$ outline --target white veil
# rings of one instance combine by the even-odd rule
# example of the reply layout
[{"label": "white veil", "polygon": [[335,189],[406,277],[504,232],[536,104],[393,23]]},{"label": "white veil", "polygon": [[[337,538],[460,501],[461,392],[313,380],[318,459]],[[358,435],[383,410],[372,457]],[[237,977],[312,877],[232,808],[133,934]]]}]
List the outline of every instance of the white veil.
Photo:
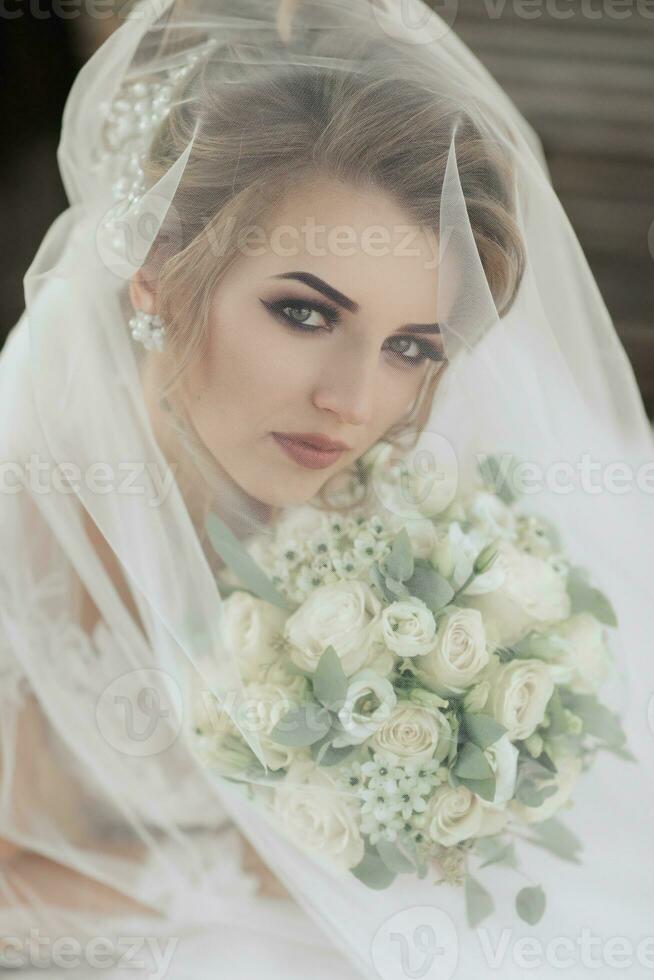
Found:
[{"label": "white veil", "polygon": [[[9,934],[37,926],[57,934],[121,935],[127,916],[150,912],[165,922],[237,929],[251,915],[254,882],[240,871],[236,825],[358,976],[479,978],[501,956],[502,977],[520,976],[525,968],[515,941],[529,935],[554,957],[572,956],[575,977],[611,975],[614,937],[633,945],[627,976],[644,976],[654,894],[647,868],[652,852],[652,694],[650,549],[654,536],[654,446],[634,375],[570,224],[552,188],[537,136],[452,29],[418,0],[155,0],[133,4],[121,25],[81,71],[66,105],[58,159],[70,206],[52,225],[25,277],[26,312],[10,335],[0,360],[3,480],[0,664],[2,674],[0,838],[70,871],[61,891],[11,857],[0,870]],[[473,481],[480,457],[509,455],[532,466],[523,504],[555,525],[572,564],[589,569],[591,585],[609,597],[619,622],[611,637],[615,668],[601,695],[625,729],[629,751],[602,752],[578,784],[564,822],[585,845],[580,860],[570,861],[518,839],[522,872],[548,892],[547,913],[532,926],[517,918],[513,899],[522,874],[501,862],[474,870],[496,901],[481,930],[467,923],[463,889],[403,875],[379,892],[298,848],[241,787],[205,765],[192,736],[198,689],[227,702],[245,694],[240,649],[230,638],[216,576],[222,567],[203,522],[210,509],[239,537],[271,533],[267,521],[220,477],[168,381],[195,343],[183,329],[183,313],[206,311],[207,296],[180,291],[165,296],[166,352],[146,348],[130,336],[129,281],[141,269],[171,269],[203,241],[216,269],[212,289],[235,256],[241,218],[264,222],[280,191],[311,173],[310,165],[347,180],[373,181],[401,199],[415,223],[433,229],[439,245],[434,275],[447,366],[419,423],[417,412],[406,420],[419,441],[407,450],[413,463],[455,461],[461,489]],[[112,552],[128,584],[128,595],[116,588],[89,536],[91,522]],[[268,909],[270,936],[295,928],[281,901]],[[82,582],[101,616],[89,634],[80,623]],[[366,152],[375,121],[394,150],[385,157]],[[251,157],[240,153],[239,129],[262,134]],[[266,759],[256,730],[243,729],[255,758]],[[591,954],[583,944],[584,929],[602,941]],[[152,405],[170,422],[164,431],[153,426]],[[211,146],[219,163],[209,177],[205,160]],[[107,889],[102,900],[85,888],[89,881]],[[167,451],[182,446],[183,465]]]}]

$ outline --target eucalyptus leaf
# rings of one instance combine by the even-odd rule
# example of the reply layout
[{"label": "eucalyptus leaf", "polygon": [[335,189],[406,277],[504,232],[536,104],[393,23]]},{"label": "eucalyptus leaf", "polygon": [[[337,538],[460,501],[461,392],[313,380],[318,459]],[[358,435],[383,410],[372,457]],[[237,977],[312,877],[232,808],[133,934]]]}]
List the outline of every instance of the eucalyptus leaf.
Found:
[{"label": "eucalyptus leaf", "polygon": [[516,501],[518,496],[511,484],[510,478],[513,470],[517,464],[516,458],[510,454],[504,454],[503,458],[496,455],[487,455],[478,465],[479,473],[488,490],[498,496],[502,502],[509,506]]},{"label": "eucalyptus leaf", "polygon": [[517,860],[515,852],[515,846],[513,840],[506,841],[501,835],[496,835],[479,838],[476,843],[476,852],[483,858],[483,862],[479,868],[483,868],[491,864],[502,864],[514,868],[517,866]]},{"label": "eucalyptus leaf", "polygon": [[546,901],[545,893],[540,885],[523,887],[516,897],[515,904],[517,912],[521,919],[531,925],[535,925],[542,917],[545,911]]},{"label": "eucalyptus leaf", "polygon": [[584,732],[599,738],[609,745],[616,747],[622,747],[627,738],[617,716],[604,705],[600,703],[594,695],[580,694],[574,694],[567,692],[565,698],[565,706],[582,719]]},{"label": "eucalyptus leaf", "polygon": [[394,578],[387,576],[385,580],[386,589],[393,595],[394,599],[403,599],[409,597],[410,593],[406,585],[402,582]]},{"label": "eucalyptus leaf", "polygon": [[494,911],[494,904],[491,894],[474,878],[468,873],[465,880],[464,891],[467,920],[470,928],[474,928]]},{"label": "eucalyptus leaf", "polygon": [[478,780],[474,779],[463,778],[456,776],[458,783],[464,785],[473,792],[489,802],[493,802],[496,791],[496,778],[493,774],[492,778]]},{"label": "eucalyptus leaf", "polygon": [[339,747],[334,747],[332,743],[334,736],[334,729],[330,728],[329,732],[320,740],[312,744],[310,748],[311,755],[317,765],[327,766],[332,766],[342,762],[356,750],[360,746],[354,745]]},{"label": "eucalyptus leaf", "polygon": [[392,883],[397,874],[389,869],[378,854],[366,850],[362,861],[351,870],[352,874],[365,885],[370,888],[377,890],[381,890],[386,888]]},{"label": "eucalyptus leaf", "polygon": [[238,577],[242,581],[246,588],[260,598],[287,611],[293,609],[285,597],[281,595],[259,566],[249,554],[228,526],[215,514],[211,512],[207,516],[205,524],[208,536],[212,546],[225,563]]},{"label": "eucalyptus leaf", "polygon": [[554,785],[541,785],[529,779],[518,780],[514,795],[516,800],[528,807],[539,807],[548,798],[556,793],[558,788]]},{"label": "eucalyptus leaf", "polygon": [[380,857],[388,869],[395,873],[402,873],[413,872],[416,870],[413,864],[400,850],[394,843],[380,838],[376,846]]},{"label": "eucalyptus leaf", "polygon": [[411,595],[421,599],[433,613],[436,613],[450,602],[454,595],[454,590],[448,581],[430,566],[416,563],[413,574],[409,580],[405,583]]},{"label": "eucalyptus leaf", "polygon": [[552,817],[547,820],[531,824],[529,829],[538,836],[537,842],[530,836],[529,840],[537,843],[564,859],[579,863],[577,859],[577,853],[583,849],[583,843],[562,823],[556,817]]},{"label": "eucalyptus leaf", "polygon": [[481,749],[487,748],[495,743],[506,733],[507,729],[493,718],[489,715],[470,713],[464,713],[462,717],[466,732],[471,741]]},{"label": "eucalyptus leaf", "polygon": [[275,726],[269,736],[275,743],[283,745],[297,747],[309,746],[323,738],[331,728],[331,719],[329,713],[323,706],[313,702],[308,702],[287,713]]},{"label": "eucalyptus leaf", "polygon": [[597,619],[604,624],[613,627],[617,627],[618,623],[616,614],[608,598],[599,590],[590,585],[587,578],[588,574],[585,569],[578,567],[573,567],[568,574],[567,583],[567,589],[571,602],[571,615],[583,612],[589,612]]},{"label": "eucalyptus leaf", "polygon": [[412,576],[414,572],[414,561],[412,552],[411,541],[405,527],[403,527],[394,539],[392,544],[391,551],[385,561],[387,575],[400,582],[404,582]]},{"label": "eucalyptus leaf", "polygon": [[348,685],[348,679],[344,672],[339,658],[333,646],[329,645],[324,651],[320,658],[315,672],[313,676],[313,691],[315,696],[325,705],[330,707],[334,705],[342,706],[346,696]]},{"label": "eucalyptus leaf", "polygon": [[478,746],[471,742],[464,744],[458,755],[454,768],[455,774],[460,777],[469,779],[480,780],[488,779],[494,776],[493,770],[483,752]]}]

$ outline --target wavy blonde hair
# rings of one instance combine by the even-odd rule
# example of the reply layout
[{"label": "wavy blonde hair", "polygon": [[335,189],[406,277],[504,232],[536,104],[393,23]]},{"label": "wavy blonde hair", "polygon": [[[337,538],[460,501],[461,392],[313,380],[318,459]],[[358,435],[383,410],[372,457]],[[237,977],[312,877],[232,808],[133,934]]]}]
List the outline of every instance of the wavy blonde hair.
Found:
[{"label": "wavy blonde hair", "polygon": [[[165,120],[151,145],[145,176],[152,184],[164,175],[193,139],[192,150],[166,219],[151,249],[145,268],[157,283],[157,307],[167,326],[165,403],[169,409],[187,368],[204,350],[212,295],[229,267],[239,256],[239,236],[249,226],[266,221],[286,194],[304,182],[320,176],[385,191],[418,225],[438,231],[440,199],[448,153],[454,131],[458,173],[476,246],[499,315],[510,309],[523,274],[526,255],[514,214],[514,175],[505,141],[488,135],[476,111],[438,92],[438,75],[426,52],[343,31],[317,31],[314,43],[301,37],[301,54],[313,43],[316,56],[339,60],[309,67],[290,64],[285,52],[293,53],[293,16],[300,0],[281,0],[274,14],[280,47],[260,62],[210,57],[193,75],[184,94]],[[434,392],[444,369],[435,363],[426,374],[424,384],[409,413],[386,433],[384,439],[399,447],[410,433],[414,446],[427,421]],[[170,413],[195,465],[210,485],[213,460],[179,405]],[[366,71],[344,69],[348,55]],[[220,256],[207,243],[220,241]]]}]

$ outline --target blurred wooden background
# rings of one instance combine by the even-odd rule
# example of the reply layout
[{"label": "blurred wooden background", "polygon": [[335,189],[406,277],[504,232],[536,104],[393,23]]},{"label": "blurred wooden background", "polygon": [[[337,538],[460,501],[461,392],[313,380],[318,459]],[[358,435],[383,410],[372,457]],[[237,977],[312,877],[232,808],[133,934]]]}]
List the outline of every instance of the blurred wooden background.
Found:
[{"label": "blurred wooden background", "polygon": [[[654,0],[444,0],[431,2],[486,65],[541,136],[556,190],[576,231],[635,370],[650,418],[654,411]],[[118,14],[106,20],[84,16],[85,3],[80,0],[78,17],[65,20],[54,15],[48,0],[38,0],[38,18],[20,1],[14,4],[24,15],[0,21],[0,60],[6,85],[0,87],[0,103],[6,134],[0,159],[0,204],[3,260],[0,272],[0,343],[23,309],[22,278],[47,227],[67,204],[57,173],[55,156],[63,102],[77,70],[99,42],[120,22]]]}]

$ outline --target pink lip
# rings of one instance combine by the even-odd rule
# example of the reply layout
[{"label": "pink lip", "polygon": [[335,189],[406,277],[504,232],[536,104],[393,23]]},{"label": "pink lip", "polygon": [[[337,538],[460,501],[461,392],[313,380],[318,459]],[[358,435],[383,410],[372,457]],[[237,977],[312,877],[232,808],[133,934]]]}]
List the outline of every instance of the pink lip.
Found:
[{"label": "pink lip", "polygon": [[340,458],[345,449],[340,448],[327,450],[316,448],[308,444],[273,431],[272,435],[275,440],[289,457],[299,464],[310,469],[322,469],[331,465]]}]

